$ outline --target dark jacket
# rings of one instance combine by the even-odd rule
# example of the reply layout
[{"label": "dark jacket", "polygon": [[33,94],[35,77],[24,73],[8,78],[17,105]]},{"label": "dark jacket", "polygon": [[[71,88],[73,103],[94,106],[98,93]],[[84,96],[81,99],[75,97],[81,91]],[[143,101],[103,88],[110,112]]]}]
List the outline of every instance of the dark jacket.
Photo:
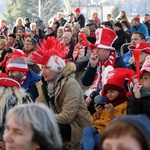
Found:
[{"label": "dark jacket", "polygon": [[80,14],[80,16],[75,18],[75,22],[78,22],[80,24],[80,28],[83,28],[85,25],[85,18],[83,14]]},{"label": "dark jacket", "polygon": [[147,26],[149,34],[150,36],[150,20],[144,23],[146,26]]},{"label": "dark jacket", "polygon": [[120,31],[116,31],[116,33],[118,37],[118,38],[114,41],[113,46],[116,50],[120,52],[120,50],[121,46],[125,43],[127,43],[131,41],[130,37],[131,36],[124,31],[122,30],[118,30]]},{"label": "dark jacket", "polygon": [[36,83],[41,80],[41,76],[38,75],[38,74],[31,70],[29,70],[26,78],[22,86],[22,88],[26,89],[27,91],[30,95],[33,101],[35,101],[35,100],[38,96],[37,87],[36,89],[35,83]]},{"label": "dark jacket", "polygon": [[145,97],[141,97],[140,99],[136,98],[132,95],[132,96],[129,97],[127,101],[127,114],[146,114],[149,118],[150,116],[150,95]]}]

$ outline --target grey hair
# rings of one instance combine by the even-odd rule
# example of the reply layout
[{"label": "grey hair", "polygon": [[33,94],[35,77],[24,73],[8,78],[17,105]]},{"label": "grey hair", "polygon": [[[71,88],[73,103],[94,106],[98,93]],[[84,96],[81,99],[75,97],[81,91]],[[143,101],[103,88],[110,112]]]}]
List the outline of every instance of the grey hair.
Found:
[{"label": "grey hair", "polygon": [[6,118],[6,122],[12,115],[13,113],[14,119],[14,120],[18,125],[23,126],[25,127],[28,123],[30,125],[34,132],[33,141],[39,145],[41,150],[62,150],[62,142],[58,126],[54,117],[52,110],[51,110],[45,105],[41,103],[36,103],[32,104],[25,104],[17,106],[11,109],[8,113]]}]

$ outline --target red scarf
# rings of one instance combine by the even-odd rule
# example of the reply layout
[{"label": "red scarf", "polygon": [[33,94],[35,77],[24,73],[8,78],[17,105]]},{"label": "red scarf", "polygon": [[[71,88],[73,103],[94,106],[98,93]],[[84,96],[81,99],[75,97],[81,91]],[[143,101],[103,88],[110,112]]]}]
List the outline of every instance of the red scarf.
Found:
[{"label": "red scarf", "polygon": [[97,90],[99,86],[99,83],[101,86],[102,82],[102,74],[105,69],[107,66],[111,66],[114,67],[116,60],[116,53],[113,49],[110,53],[109,57],[101,64],[100,61],[98,64],[97,71],[95,75],[95,77],[93,81],[91,86],[90,87],[85,93],[88,97],[92,92]]},{"label": "red scarf", "polygon": [[73,59],[74,61],[82,59],[85,55],[87,44],[83,41],[79,42],[78,42],[75,47],[73,53]]},{"label": "red scarf", "polygon": [[23,84],[27,76],[27,73],[26,73],[19,82],[21,87],[22,87]]},{"label": "red scarf", "polygon": [[122,103],[127,100],[126,93],[125,89],[124,91],[119,93],[119,95],[113,100],[109,100],[106,96],[106,103],[112,103],[112,104],[114,107]]}]

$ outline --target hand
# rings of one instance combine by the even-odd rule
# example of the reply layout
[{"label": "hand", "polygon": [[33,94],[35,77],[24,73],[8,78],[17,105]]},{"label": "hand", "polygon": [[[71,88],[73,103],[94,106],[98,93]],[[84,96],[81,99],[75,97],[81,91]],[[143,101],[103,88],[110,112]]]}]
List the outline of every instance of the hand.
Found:
[{"label": "hand", "polygon": [[90,104],[93,100],[92,98],[88,97],[87,97],[85,101],[85,102],[87,105],[88,107]]},{"label": "hand", "polygon": [[136,83],[133,88],[133,91],[135,98],[140,98],[141,94],[140,95],[140,90],[143,86],[144,85],[139,85],[139,83]]},{"label": "hand", "polygon": [[113,105],[111,104],[113,103],[107,103],[109,104],[105,104],[105,109],[110,113],[113,115],[117,112],[116,111]]},{"label": "hand", "polygon": [[90,63],[92,67],[96,67],[97,63],[98,63],[99,59],[98,55],[97,55],[94,53],[92,53],[90,59]]},{"label": "hand", "polygon": [[102,105],[98,105],[96,104],[94,105],[96,112],[96,118],[99,119],[102,111],[104,109],[100,106]]}]

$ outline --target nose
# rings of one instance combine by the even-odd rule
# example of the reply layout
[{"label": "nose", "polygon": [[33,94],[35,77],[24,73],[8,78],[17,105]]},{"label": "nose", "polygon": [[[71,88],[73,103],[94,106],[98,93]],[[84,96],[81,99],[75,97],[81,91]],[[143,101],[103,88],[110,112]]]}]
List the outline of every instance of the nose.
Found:
[{"label": "nose", "polygon": [[12,142],[12,135],[10,130],[6,130],[6,128],[3,135],[3,138],[4,142]]}]

